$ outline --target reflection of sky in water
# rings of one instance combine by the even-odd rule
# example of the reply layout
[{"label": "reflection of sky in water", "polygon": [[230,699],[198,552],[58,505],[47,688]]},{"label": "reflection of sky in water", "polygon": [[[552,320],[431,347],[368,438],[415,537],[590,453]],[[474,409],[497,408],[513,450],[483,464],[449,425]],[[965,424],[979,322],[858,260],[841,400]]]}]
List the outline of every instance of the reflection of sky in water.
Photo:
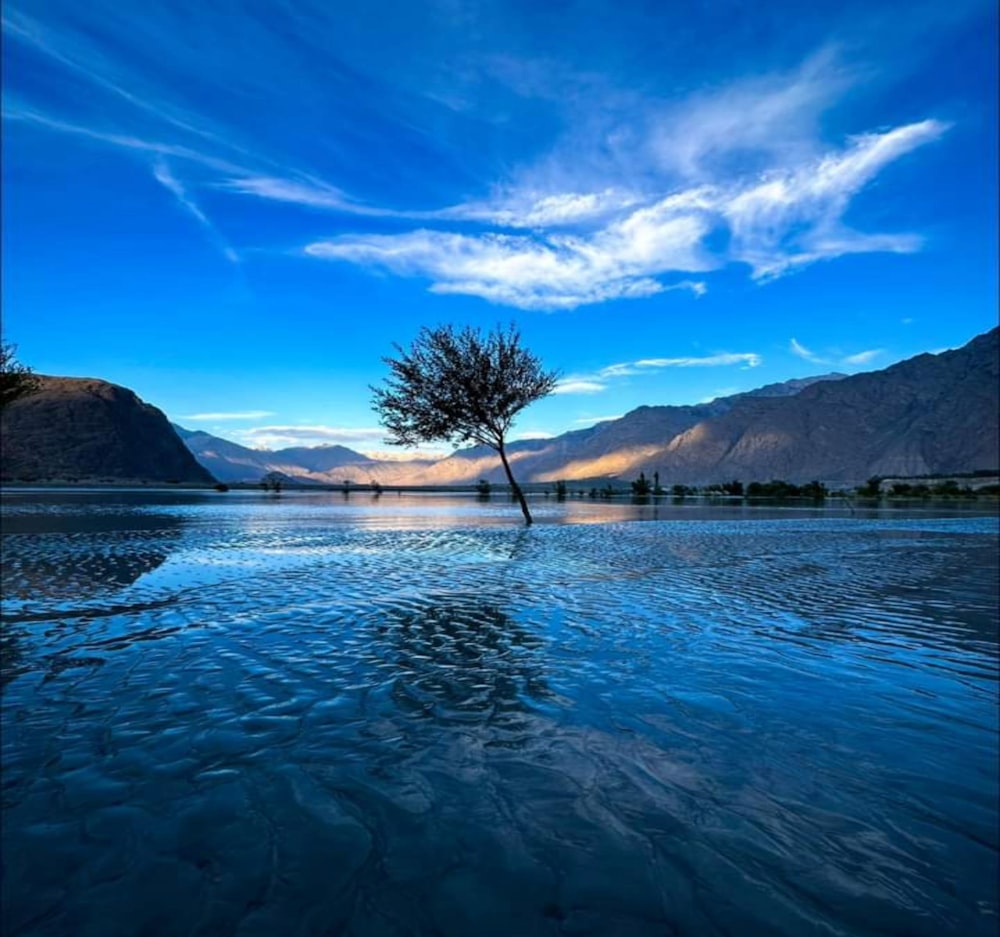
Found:
[{"label": "reflection of sky in water", "polygon": [[4,499],[4,933],[187,933],[516,934],[994,934],[997,921],[997,518],[768,510],[683,509],[683,523],[558,523],[643,515],[649,506],[539,503],[537,527],[519,528],[516,506],[443,498],[283,497],[116,493],[98,496],[18,494]]}]

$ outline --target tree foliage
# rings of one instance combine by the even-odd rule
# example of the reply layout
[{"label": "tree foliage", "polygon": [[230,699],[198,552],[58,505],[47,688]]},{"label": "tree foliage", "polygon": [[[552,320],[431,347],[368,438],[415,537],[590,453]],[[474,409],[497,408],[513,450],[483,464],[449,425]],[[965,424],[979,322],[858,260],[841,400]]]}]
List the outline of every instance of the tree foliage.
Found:
[{"label": "tree foliage", "polygon": [[390,444],[411,445],[438,440],[462,443],[472,441],[498,449],[503,444],[516,414],[529,404],[551,392],[557,377],[543,370],[539,359],[520,345],[520,335],[513,326],[483,336],[478,329],[467,328],[457,331],[451,325],[433,329],[423,328],[408,352],[394,344],[401,357],[383,359],[392,372],[382,388],[374,388],[374,406],[390,435]]},{"label": "tree foliage", "polygon": [[264,475],[260,483],[263,490],[267,491],[269,490],[279,494],[282,491],[283,477],[281,473],[276,471],[270,471]]},{"label": "tree foliage", "polygon": [[882,478],[876,475],[869,478],[863,486],[859,486],[857,490],[858,495],[864,497],[870,497],[879,498],[881,491],[881,486]]},{"label": "tree foliage", "polygon": [[640,472],[639,478],[631,482],[631,486],[632,494],[637,497],[646,497],[651,493],[652,487],[648,479],[645,477],[644,472]]},{"label": "tree foliage", "polygon": [[19,363],[16,358],[16,345],[0,342],[0,407],[5,407],[15,400],[33,393],[38,390],[39,382],[31,369]]},{"label": "tree foliage", "polygon": [[520,332],[512,325],[505,329],[499,328],[484,335],[478,329],[447,326],[423,328],[408,350],[394,344],[399,357],[383,359],[392,371],[382,387],[373,387],[373,406],[387,430],[390,444],[406,446],[441,440],[458,444],[473,442],[494,448],[500,455],[509,482],[529,525],[532,521],[522,491],[514,479],[505,452],[506,439],[516,415],[528,405],[552,392],[558,375],[544,369],[539,358],[521,346]]}]

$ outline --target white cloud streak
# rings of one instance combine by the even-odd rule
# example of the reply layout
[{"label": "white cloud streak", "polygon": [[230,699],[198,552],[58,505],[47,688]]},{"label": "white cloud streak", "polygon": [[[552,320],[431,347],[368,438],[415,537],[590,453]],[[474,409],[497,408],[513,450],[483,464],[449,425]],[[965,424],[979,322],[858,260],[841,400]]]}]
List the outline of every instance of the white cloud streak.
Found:
[{"label": "white cloud streak", "polygon": [[127,87],[137,84],[135,77],[119,68],[91,42],[78,34],[53,29],[7,4],[2,15],[2,26],[7,36],[35,48],[88,82],[101,88],[135,108],[148,114],[180,131],[211,140],[217,144],[222,141],[191,118],[162,99],[152,101]]},{"label": "white cloud streak", "polygon": [[364,456],[378,461],[389,462],[406,462],[416,460],[430,460],[435,461],[452,455],[454,450],[417,448],[415,447],[402,450],[359,450]]},{"label": "white cloud streak", "polygon": [[516,441],[519,440],[524,441],[549,439],[554,438],[555,434],[544,431],[530,431],[530,430],[514,434],[515,435],[511,438]]},{"label": "white cloud streak", "polygon": [[[754,279],[767,280],[822,260],[871,251],[909,253],[920,249],[923,240],[914,234],[867,234],[851,230],[841,221],[851,199],[887,164],[926,142],[938,139],[948,128],[942,122],[927,120],[887,132],[853,137],[846,148],[789,168],[773,170],[755,182],[689,187],[635,209],[631,195],[618,206],[622,217],[582,234],[556,232],[514,235],[491,232],[468,234],[424,228],[401,234],[347,235],[311,243],[304,248],[307,256],[340,261],[430,280],[432,292],[477,295],[492,302],[528,309],[565,309],[615,299],[647,297],[679,288],[701,296],[707,288],[703,281],[684,280],[667,286],[659,277],[688,273],[708,273],[732,262],[747,264]],[[711,252],[704,242],[715,230],[727,233],[729,245],[724,253]],[[555,199],[557,206],[588,204],[575,194]],[[528,216],[518,226],[533,227]]]},{"label": "white cloud streak", "polygon": [[174,196],[177,201],[207,232],[211,240],[220,250],[225,258],[233,263],[239,263],[240,258],[236,251],[231,247],[215,226],[189,194],[181,182],[173,174],[165,160],[157,160],[153,166],[153,174],[156,180]]},{"label": "white cloud streak", "polygon": [[884,353],[882,349],[873,349],[846,356],[840,360],[847,365],[860,366],[868,364]]},{"label": "white cloud streak", "polygon": [[555,395],[578,394],[587,394],[598,393],[606,390],[608,385],[599,381],[581,379],[567,378],[557,382],[552,392]]},{"label": "white cloud streak", "polygon": [[812,363],[823,364],[830,364],[830,361],[821,357],[800,343],[793,337],[790,341],[789,348],[794,355]]},{"label": "white cloud streak", "polygon": [[[521,309],[560,310],[619,299],[655,297],[676,290],[700,297],[708,287],[701,278],[734,263],[748,267],[751,278],[763,282],[848,253],[913,253],[924,245],[919,233],[854,231],[844,220],[853,198],[891,163],[944,135],[949,125],[932,119],[850,137],[837,147],[821,137],[822,116],[862,76],[841,64],[835,49],[823,49],[789,72],[743,79],[716,90],[669,102],[608,89],[581,121],[566,121],[568,129],[535,164],[516,167],[508,179],[493,180],[493,195],[433,210],[406,210],[364,203],[337,185],[283,159],[241,145],[234,134],[182,106],[126,64],[115,48],[78,27],[56,30],[15,9],[3,13],[7,36],[40,52],[85,83],[110,95],[120,113],[114,121],[74,122],[45,111],[9,92],[3,117],[82,137],[154,160],[153,175],[201,225],[228,259],[239,260],[191,192],[195,185],[220,193],[333,214],[420,224],[398,233],[350,233],[308,241],[302,251],[307,256],[425,280],[433,293],[469,295]],[[288,27],[303,41],[313,42],[312,15],[292,16]],[[257,94],[268,93],[267,76],[238,75]],[[181,182],[171,163],[187,162],[197,173]],[[552,89],[530,83],[521,92],[544,98]],[[272,33],[253,33],[255,39],[281,43]],[[116,17],[112,25],[120,29],[133,21]],[[135,41],[151,38],[140,28]]]},{"label": "white cloud streak", "polygon": [[870,363],[884,353],[884,349],[871,349],[847,355],[837,354],[821,355],[804,346],[793,337],[789,344],[789,350],[798,357],[811,363],[827,366],[833,365],[854,366],[862,366]]},{"label": "white cloud streak", "polygon": [[717,179],[721,166],[735,154],[754,160],[762,167],[806,163],[816,155],[818,117],[858,80],[858,73],[842,66],[835,47],[829,46],[821,49],[790,72],[748,78],[710,92],[698,94],[667,108],[652,118],[647,143],[660,165],[667,167],[686,179],[702,182]]},{"label": "white cloud streak", "polygon": [[670,198],[610,226],[590,237],[562,234],[537,237],[488,233],[477,236],[423,229],[400,235],[348,236],[307,245],[306,255],[377,267],[402,275],[422,276],[432,280],[432,292],[476,294],[488,300],[527,309],[561,309],[611,299],[647,296],[673,289],[686,289],[700,296],[705,285],[686,281],[666,287],[650,274],[669,271],[707,271],[718,264],[701,249],[701,239],[709,230],[703,219],[685,213],[676,199]]},{"label": "white cloud streak", "polygon": [[884,132],[855,136],[845,150],[789,170],[771,172],[766,179],[733,195],[719,207],[731,234],[731,259],[749,264],[756,279],[767,279],[814,262],[853,253],[878,252],[909,253],[919,250],[923,240],[914,234],[868,234],[852,231],[841,221],[850,201],[884,166],[915,148],[942,136],[949,126],[931,119]]},{"label": "white cloud streak", "polygon": [[313,425],[272,425],[253,428],[239,431],[239,435],[244,444],[272,449],[296,446],[342,445],[351,447],[357,444],[370,444],[384,441],[387,431],[377,427],[363,428],[335,427],[319,424]]},{"label": "white cloud streak", "polygon": [[554,394],[581,394],[598,393],[608,389],[610,382],[624,377],[646,375],[665,368],[720,367],[742,365],[744,369],[758,367],[764,360],[758,353],[722,353],[705,356],[650,358],[608,365],[591,374],[569,375],[557,383]]},{"label": "white cloud streak", "polygon": [[617,420],[624,416],[623,412],[610,416],[590,417],[578,418],[574,420],[574,424],[587,425],[594,425],[598,423]]},{"label": "white cloud streak", "polygon": [[715,367],[741,364],[748,368],[758,367],[763,362],[761,356],[755,353],[725,353],[701,357],[686,357],[642,359],[635,362],[635,367],[639,368],[690,367]]},{"label": "white cloud streak", "polygon": [[510,192],[491,202],[474,202],[445,209],[424,215],[444,220],[463,220],[485,222],[501,227],[525,229],[544,229],[563,226],[570,226],[616,215],[643,201],[638,194],[619,189],[609,188],[599,192],[563,192],[548,194],[538,191]]}]

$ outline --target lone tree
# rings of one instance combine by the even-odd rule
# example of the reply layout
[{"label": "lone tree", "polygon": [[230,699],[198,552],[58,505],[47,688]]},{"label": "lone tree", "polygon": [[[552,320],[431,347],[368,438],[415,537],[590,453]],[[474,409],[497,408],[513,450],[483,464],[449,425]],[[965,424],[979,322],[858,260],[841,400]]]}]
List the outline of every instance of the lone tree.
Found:
[{"label": "lone tree", "polygon": [[35,392],[39,387],[39,382],[37,378],[29,368],[19,363],[16,358],[16,345],[0,342],[0,408],[5,407],[15,400]]},{"label": "lone tree", "polygon": [[527,525],[533,523],[526,499],[511,470],[504,445],[514,417],[529,404],[551,393],[558,375],[544,370],[539,359],[521,346],[519,331],[512,325],[505,330],[499,328],[484,336],[479,330],[467,327],[458,332],[451,326],[423,328],[408,352],[394,344],[400,357],[383,359],[392,371],[382,387],[373,387],[373,406],[388,431],[390,445],[412,445],[440,440],[461,444],[471,441],[494,448],[499,455],[512,491],[520,505]]}]

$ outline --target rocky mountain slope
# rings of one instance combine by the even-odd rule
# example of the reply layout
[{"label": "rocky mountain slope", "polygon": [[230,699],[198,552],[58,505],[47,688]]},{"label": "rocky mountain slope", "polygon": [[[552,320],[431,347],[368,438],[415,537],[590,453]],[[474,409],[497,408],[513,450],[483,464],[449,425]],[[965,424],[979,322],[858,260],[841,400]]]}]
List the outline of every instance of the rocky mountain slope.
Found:
[{"label": "rocky mountain slope", "polygon": [[[189,430],[176,424],[172,424],[175,431],[200,464],[222,482],[259,481],[264,475],[273,472],[302,481],[308,481],[310,472],[302,464],[282,458],[279,453],[262,450],[255,450],[204,432]],[[365,459],[361,454],[355,453],[355,461]]]},{"label": "rocky mountain slope", "polygon": [[375,479],[384,484],[410,484],[409,479],[433,463],[425,460],[410,460],[400,463],[376,461],[346,447],[336,445],[315,447],[293,447],[276,451],[251,449],[202,431],[193,431],[174,424],[173,428],[199,462],[222,482],[258,482],[265,475],[274,472],[299,483],[340,484],[346,479],[354,483],[367,483]]},{"label": "rocky mountain slope", "polygon": [[[508,450],[521,481],[627,479],[659,471],[661,483],[706,484],[737,478],[745,481],[781,478],[799,484],[813,479],[851,485],[874,475],[912,475],[994,469],[1000,461],[998,433],[999,334],[996,328],[958,349],[935,355],[923,354],[885,369],[846,377],[836,374],[787,382],[693,406],[642,406],[620,418],[550,439],[516,442]],[[324,472],[320,463],[302,464],[302,450],[285,450],[280,471],[321,483],[364,482],[416,485],[474,484],[480,478],[502,483],[505,476],[493,451],[477,446],[433,462],[338,461],[336,467]]]},{"label": "rocky mountain slope", "polygon": [[[482,446],[461,450],[445,460],[376,460],[343,446],[295,447],[275,451],[251,449],[202,431],[196,431],[174,424],[174,429],[202,465],[223,482],[255,482],[271,471],[301,483],[340,484],[346,479],[361,484],[375,480],[382,484],[419,485],[473,483],[483,476],[502,482],[502,470],[494,452]],[[661,439],[664,432],[677,433],[703,419],[723,414],[744,397],[755,396],[770,397],[787,396],[820,381],[841,379],[842,374],[829,374],[768,385],[745,394],[719,398],[701,405],[678,407],[643,407],[629,415],[627,422],[613,421],[563,435],[554,440],[531,440],[511,443],[509,450],[514,461],[542,453],[559,470],[563,460],[571,460],[592,449],[605,454],[633,437]],[[605,429],[616,427],[608,439]]]},{"label": "rocky mountain slope", "polygon": [[[838,373],[786,382],[692,406],[642,406],[618,419],[550,439],[517,441],[508,450],[517,475],[524,482],[628,480],[658,471],[662,484],[707,484],[736,478],[746,481],[779,478],[798,483],[814,480],[852,485],[873,475],[900,476],[996,469],[1000,460],[1000,350],[996,328],[953,351],[918,356],[885,369],[846,377]],[[376,481],[384,485],[470,485],[482,478],[503,484],[504,474],[493,450],[475,446],[439,460],[377,461],[340,445],[272,451],[253,450],[203,432],[170,426],[162,414],[127,390],[102,381],[43,377],[41,392],[7,406],[3,413],[3,478],[211,482],[211,474],[223,481],[257,481],[271,471],[290,479],[327,485]]]},{"label": "rocky mountain slope", "polygon": [[785,400],[746,400],[721,417],[696,426],[670,441],[655,457],[666,465],[672,479],[687,483],[707,477],[806,480],[813,478],[837,482],[856,481],[874,475],[916,475],[996,468],[1000,458],[1000,405],[1000,354],[996,328],[961,348],[936,355],[923,354],[881,371],[856,375],[838,382],[816,384]]},{"label": "rocky mountain slope", "polygon": [[[518,471],[525,480],[543,481],[606,477],[634,478],[641,470],[650,475],[657,470],[663,483],[708,484],[729,479],[760,480],[779,478],[798,483],[816,479],[837,483],[855,483],[873,475],[908,475],[996,468],[998,461],[998,386],[998,330],[994,329],[959,349],[936,355],[924,354],[879,371],[812,383],[790,396],[763,396],[752,393],[724,399],[722,408],[641,407],[616,421],[599,424],[583,436],[571,433],[518,453]],[[431,469],[437,479],[468,477],[460,453]],[[501,480],[499,468],[477,459],[476,471],[491,480]]]},{"label": "rocky mountain slope", "polygon": [[0,474],[5,481],[37,481],[60,480],[85,481],[214,483],[211,474],[199,464],[180,440],[161,411],[138,398],[131,390],[100,380],[41,376],[38,392],[7,405],[0,416]]}]

